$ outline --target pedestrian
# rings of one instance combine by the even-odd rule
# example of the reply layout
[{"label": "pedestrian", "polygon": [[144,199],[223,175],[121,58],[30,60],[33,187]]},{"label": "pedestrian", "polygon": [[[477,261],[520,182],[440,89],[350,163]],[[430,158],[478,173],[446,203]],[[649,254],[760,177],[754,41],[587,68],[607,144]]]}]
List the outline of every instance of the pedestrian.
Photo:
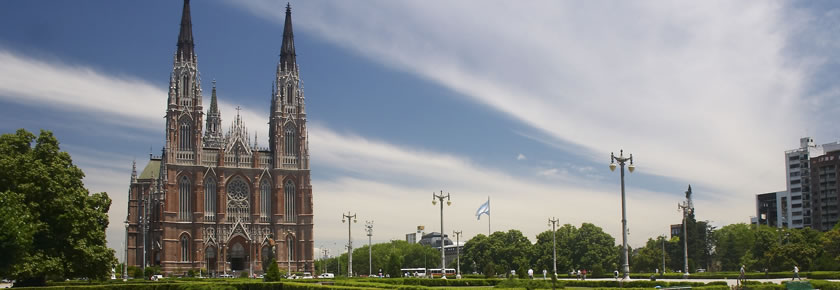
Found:
[{"label": "pedestrian", "polygon": [[745,265],[742,265],[740,269],[740,276],[739,274],[738,282],[740,285],[744,285],[746,281],[745,276]]},{"label": "pedestrian", "polygon": [[577,279],[580,280],[582,276],[581,271],[579,268],[576,273]]},{"label": "pedestrian", "polygon": [[619,273],[616,269],[614,272],[614,277],[617,281],[618,280],[619,274]]},{"label": "pedestrian", "polygon": [[801,282],[801,279],[799,275],[799,269],[797,265],[795,265],[794,268],[793,272],[794,272],[793,278],[790,280],[793,281],[795,279],[799,279]]},{"label": "pedestrian", "polygon": [[534,273],[533,269],[529,268],[527,272],[528,275],[530,279],[533,279],[533,275]]},{"label": "pedestrian", "polygon": [[585,282],[587,272],[586,269],[583,269],[582,274],[583,275],[582,280],[584,280]]}]

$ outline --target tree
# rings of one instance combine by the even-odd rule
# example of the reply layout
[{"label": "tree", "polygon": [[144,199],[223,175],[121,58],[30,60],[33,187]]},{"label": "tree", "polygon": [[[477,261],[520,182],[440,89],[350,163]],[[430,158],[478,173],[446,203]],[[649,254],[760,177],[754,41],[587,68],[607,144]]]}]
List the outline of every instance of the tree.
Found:
[{"label": "tree", "polygon": [[[81,182],[85,174],[73,164],[69,153],[59,151],[59,143],[51,132],[42,130],[37,139],[31,132],[21,129],[14,134],[0,135],[0,200],[0,214],[3,220],[0,224],[0,231],[9,228],[21,230],[0,234],[0,247],[14,251],[4,253],[4,262],[0,262],[0,275],[14,278],[22,285],[44,285],[48,276],[55,277],[103,279],[109,275],[111,268],[116,262],[114,251],[106,246],[105,233],[108,223],[108,212],[111,201],[106,193],[90,194]],[[10,259],[6,259],[5,254],[14,253]]]},{"label": "tree", "polygon": [[[755,230],[748,225],[743,223],[726,225],[714,232],[716,243],[715,242],[716,255],[721,265],[721,270],[728,271],[735,271],[739,270],[741,265],[746,265],[744,262],[753,261],[752,259],[742,260],[755,242],[756,238]],[[763,267],[756,269],[751,265],[749,268],[756,270],[763,270]]]},{"label": "tree", "polygon": [[279,281],[280,281],[281,277],[280,271],[275,258],[272,257],[269,262],[269,266],[264,276],[264,281],[268,282]]}]

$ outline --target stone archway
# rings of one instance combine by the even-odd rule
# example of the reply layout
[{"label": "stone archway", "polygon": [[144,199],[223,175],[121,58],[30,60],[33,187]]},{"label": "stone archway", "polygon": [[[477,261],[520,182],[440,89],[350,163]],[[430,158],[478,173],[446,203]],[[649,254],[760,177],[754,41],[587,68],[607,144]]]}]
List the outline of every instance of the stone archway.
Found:
[{"label": "stone archway", "polygon": [[214,246],[210,246],[205,249],[206,258],[205,256],[206,260],[205,262],[207,267],[207,271],[213,275],[217,272],[218,256],[218,252],[216,247]]},{"label": "stone archway", "polygon": [[247,241],[241,236],[237,236],[229,242],[228,247],[229,250],[228,259],[230,263],[231,270],[236,271],[241,271],[249,269],[248,260],[250,251],[248,245]]}]

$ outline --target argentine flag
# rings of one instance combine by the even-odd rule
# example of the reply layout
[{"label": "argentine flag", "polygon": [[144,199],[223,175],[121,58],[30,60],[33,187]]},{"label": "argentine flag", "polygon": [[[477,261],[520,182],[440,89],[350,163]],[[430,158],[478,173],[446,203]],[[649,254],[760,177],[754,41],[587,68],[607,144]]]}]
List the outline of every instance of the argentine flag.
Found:
[{"label": "argentine flag", "polygon": [[479,221],[482,214],[487,214],[489,217],[490,211],[490,202],[489,197],[487,201],[479,207],[476,213],[476,214]]}]

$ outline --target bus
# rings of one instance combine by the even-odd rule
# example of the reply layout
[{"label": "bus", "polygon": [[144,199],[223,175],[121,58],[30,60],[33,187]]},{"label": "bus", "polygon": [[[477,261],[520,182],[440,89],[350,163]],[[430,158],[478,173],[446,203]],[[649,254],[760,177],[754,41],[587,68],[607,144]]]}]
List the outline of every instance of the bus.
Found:
[{"label": "bus", "polygon": [[[429,269],[430,277],[433,278],[437,278],[441,277],[441,269]],[[449,277],[454,278],[456,274],[456,270],[451,268],[445,268],[444,271],[446,277]]]},{"label": "bus", "polygon": [[410,277],[421,278],[426,276],[426,269],[424,268],[402,268],[401,270],[400,268],[403,277]]}]

